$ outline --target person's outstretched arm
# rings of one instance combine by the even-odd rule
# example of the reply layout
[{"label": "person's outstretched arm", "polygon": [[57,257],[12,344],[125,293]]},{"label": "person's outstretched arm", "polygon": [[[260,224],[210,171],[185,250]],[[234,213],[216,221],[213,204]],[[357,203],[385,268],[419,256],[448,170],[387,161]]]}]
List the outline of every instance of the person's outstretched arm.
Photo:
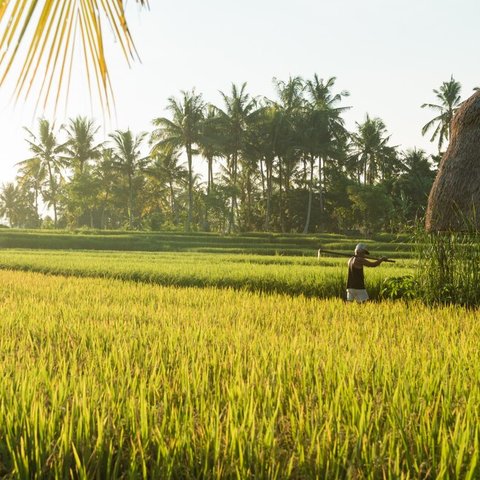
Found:
[{"label": "person's outstretched arm", "polygon": [[370,267],[374,267],[378,266],[384,261],[388,258],[386,257],[382,257],[376,261],[372,261],[362,257],[356,257],[353,265],[355,268]]}]

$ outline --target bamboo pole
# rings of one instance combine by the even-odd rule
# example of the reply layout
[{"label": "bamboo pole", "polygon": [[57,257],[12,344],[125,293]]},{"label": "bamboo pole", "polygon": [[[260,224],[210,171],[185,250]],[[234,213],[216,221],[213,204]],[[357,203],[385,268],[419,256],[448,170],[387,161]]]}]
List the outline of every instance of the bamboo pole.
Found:
[{"label": "bamboo pole", "polygon": [[[380,258],[367,255],[362,256],[356,255],[352,255],[347,253],[339,252],[328,250],[322,248],[318,248],[318,259],[320,259],[321,255],[324,254],[340,256],[352,258],[350,257],[359,257],[374,260],[380,260]],[[385,262],[394,263],[395,263],[395,260],[390,259],[386,259]]]}]

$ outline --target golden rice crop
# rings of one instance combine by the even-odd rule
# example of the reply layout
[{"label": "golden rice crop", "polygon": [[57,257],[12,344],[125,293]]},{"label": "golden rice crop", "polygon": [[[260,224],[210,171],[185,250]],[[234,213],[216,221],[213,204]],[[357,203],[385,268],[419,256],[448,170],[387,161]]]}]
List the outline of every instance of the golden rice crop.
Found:
[{"label": "golden rice crop", "polygon": [[0,271],[0,475],[15,478],[337,478],[479,478],[479,330],[475,311],[451,307],[431,308],[415,303],[389,302],[356,306],[334,299],[327,300],[209,288],[176,288],[110,279],[52,277],[34,273]]},{"label": "golden rice crop", "polygon": [[[340,297],[344,295],[347,269],[347,259],[322,258],[320,262],[315,257],[295,257],[248,255],[229,255],[196,253],[77,251],[68,251],[22,250],[0,250],[0,268],[55,274],[111,278],[185,287],[191,286],[200,287],[211,286],[256,291],[323,297]],[[367,285],[372,298],[378,297],[383,280],[388,276],[395,276],[411,273],[413,261],[404,260],[397,265],[385,264],[367,272]]]}]

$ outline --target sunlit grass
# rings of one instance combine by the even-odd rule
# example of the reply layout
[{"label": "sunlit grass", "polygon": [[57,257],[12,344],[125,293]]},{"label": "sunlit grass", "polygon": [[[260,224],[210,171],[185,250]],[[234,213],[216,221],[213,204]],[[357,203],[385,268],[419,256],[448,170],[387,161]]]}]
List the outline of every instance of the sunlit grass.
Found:
[{"label": "sunlit grass", "polygon": [[32,273],[1,271],[0,276],[0,356],[0,475],[28,478],[478,478],[480,381],[479,332],[476,312],[457,308],[429,308],[417,303],[388,302],[354,306],[337,299],[323,300],[222,289],[174,288],[108,279],[48,276]]},{"label": "sunlit grass", "polygon": [[[320,297],[344,297],[347,268],[347,258],[322,258],[319,262],[316,256],[302,257],[191,253],[117,252],[46,250],[1,250],[0,255],[0,267],[19,270],[74,276],[83,276],[112,278],[183,287],[203,287],[207,286]],[[366,272],[367,286],[372,299],[378,297],[384,278],[412,273],[415,264],[413,260],[402,260],[395,264],[386,264]]]}]

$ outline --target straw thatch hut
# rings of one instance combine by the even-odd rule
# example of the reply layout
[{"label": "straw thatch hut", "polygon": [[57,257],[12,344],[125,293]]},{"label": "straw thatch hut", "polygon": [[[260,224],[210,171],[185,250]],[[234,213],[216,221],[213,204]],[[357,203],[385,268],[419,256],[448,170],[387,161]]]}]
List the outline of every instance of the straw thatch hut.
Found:
[{"label": "straw thatch hut", "polygon": [[454,116],[451,127],[451,134],[449,146],[440,163],[439,170],[429,195],[426,219],[426,229],[431,232],[438,231],[464,231],[472,227],[480,230],[480,90],[465,101]]}]

